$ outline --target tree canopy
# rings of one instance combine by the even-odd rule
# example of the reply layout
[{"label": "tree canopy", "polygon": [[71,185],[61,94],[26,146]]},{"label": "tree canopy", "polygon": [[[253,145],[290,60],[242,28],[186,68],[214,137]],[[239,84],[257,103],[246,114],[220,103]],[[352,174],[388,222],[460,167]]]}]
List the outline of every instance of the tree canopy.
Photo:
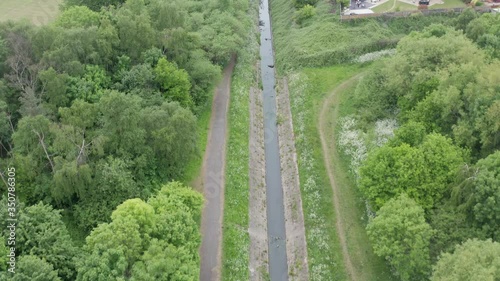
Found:
[{"label": "tree canopy", "polygon": [[480,241],[482,240],[473,239],[465,242],[457,247],[453,254],[447,253],[442,255],[437,263],[434,267],[431,281],[450,281],[495,280],[500,279],[500,243],[494,242],[490,240]]},{"label": "tree canopy", "polygon": [[424,211],[418,204],[403,193],[399,196],[390,200],[377,212],[377,216],[368,223],[367,232],[374,249],[375,254],[385,258],[397,273],[401,280],[426,280],[430,266],[429,246],[432,233],[431,227],[425,222]]}]

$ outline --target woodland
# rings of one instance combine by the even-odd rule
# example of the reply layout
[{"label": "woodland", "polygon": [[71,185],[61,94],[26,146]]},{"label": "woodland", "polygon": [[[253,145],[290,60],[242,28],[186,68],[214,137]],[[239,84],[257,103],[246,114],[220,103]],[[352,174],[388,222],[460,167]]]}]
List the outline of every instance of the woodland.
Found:
[{"label": "woodland", "polygon": [[[203,200],[202,195],[180,182],[189,162],[202,156],[199,150],[198,117],[204,113],[211,102],[213,88],[221,76],[221,70],[244,42],[248,5],[247,1],[183,0],[75,1],[67,0],[56,20],[48,25],[36,27],[26,21],[0,23],[0,164],[2,179],[0,190],[3,195],[1,206],[2,226],[6,223],[9,214],[7,210],[8,168],[15,167],[17,232],[16,243],[17,273],[13,279],[6,270],[10,246],[1,244],[0,280],[194,280],[198,279],[200,234],[199,225]],[[7,227],[2,227],[4,238],[9,235]]]}]

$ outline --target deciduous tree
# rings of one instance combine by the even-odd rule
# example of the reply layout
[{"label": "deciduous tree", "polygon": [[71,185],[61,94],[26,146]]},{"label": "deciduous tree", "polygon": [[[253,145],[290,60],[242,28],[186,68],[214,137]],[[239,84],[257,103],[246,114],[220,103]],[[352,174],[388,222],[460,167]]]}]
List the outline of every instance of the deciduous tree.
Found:
[{"label": "deciduous tree", "polygon": [[430,270],[429,245],[432,234],[432,229],[425,221],[423,209],[405,194],[401,194],[399,197],[391,199],[378,211],[376,217],[368,223],[367,230],[368,236],[373,246],[375,254],[386,259],[395,270],[397,274],[403,281],[412,280],[426,280]]}]

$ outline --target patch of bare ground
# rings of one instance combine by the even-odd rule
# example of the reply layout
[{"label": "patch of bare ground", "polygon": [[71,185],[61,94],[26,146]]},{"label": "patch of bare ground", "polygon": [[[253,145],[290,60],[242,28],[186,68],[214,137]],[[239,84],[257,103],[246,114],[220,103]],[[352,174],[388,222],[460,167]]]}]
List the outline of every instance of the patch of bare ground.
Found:
[{"label": "patch of bare ground", "polygon": [[268,254],[266,194],[265,173],[264,133],[263,124],[263,109],[262,92],[255,87],[251,87],[249,97],[250,103],[249,107],[250,111],[249,156],[249,227],[248,231],[250,239],[249,259],[250,281],[258,281],[265,280],[268,273]]},{"label": "patch of bare ground", "polygon": [[277,96],[277,117],[280,152],[281,170],[281,174],[283,186],[284,205],[286,236],[286,241],[289,275],[289,280],[294,280],[303,281],[309,279],[308,272],[308,267],[307,250],[303,212],[297,158],[290,105],[288,86],[286,79],[276,81],[278,82],[276,90]]}]

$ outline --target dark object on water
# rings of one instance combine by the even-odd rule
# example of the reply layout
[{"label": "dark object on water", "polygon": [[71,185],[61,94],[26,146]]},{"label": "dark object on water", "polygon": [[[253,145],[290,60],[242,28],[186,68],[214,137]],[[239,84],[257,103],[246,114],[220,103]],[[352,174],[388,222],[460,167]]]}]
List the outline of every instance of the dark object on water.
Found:
[{"label": "dark object on water", "polygon": [[268,65],[268,67],[273,68],[274,68],[274,65]]}]

